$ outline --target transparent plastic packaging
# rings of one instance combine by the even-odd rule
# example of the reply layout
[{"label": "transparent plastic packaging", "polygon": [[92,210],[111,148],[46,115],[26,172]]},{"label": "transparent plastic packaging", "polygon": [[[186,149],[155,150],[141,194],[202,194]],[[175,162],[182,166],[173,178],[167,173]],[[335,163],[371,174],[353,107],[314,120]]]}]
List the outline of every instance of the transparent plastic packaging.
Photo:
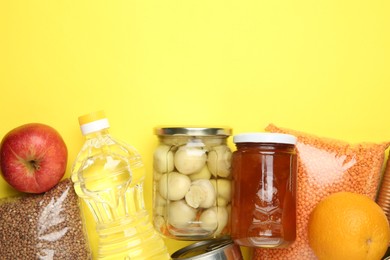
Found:
[{"label": "transparent plastic packaging", "polygon": [[144,205],[143,183],[145,175],[143,162],[137,150],[131,146],[112,137],[108,132],[109,124],[103,112],[96,112],[79,118],[81,130],[86,139],[73,165],[72,172],[72,179],[76,193],[89,207],[96,222],[96,229],[98,236],[98,259],[143,259],[158,260],[171,259],[162,239],[154,229]]},{"label": "transparent plastic packaging", "polygon": [[80,211],[78,198],[73,189],[73,184],[70,179],[64,179],[58,184],[46,193],[5,198],[0,200],[0,259],[43,259],[47,260],[58,259],[78,259],[83,260],[92,258],[91,252],[85,227]]},{"label": "transparent plastic packaging", "polygon": [[311,260],[317,259],[309,245],[308,238],[308,221],[310,213],[321,200],[332,193],[343,191],[353,192],[365,195],[374,200],[376,196],[384,164],[386,150],[389,146],[390,142],[377,143],[360,143],[352,144],[339,140],[320,137],[299,131],[283,128],[270,124],[265,129],[270,132],[292,134],[298,138],[297,144],[298,160],[297,183],[297,236],[296,240],[290,247],[270,250],[259,248],[254,249],[253,260],[285,259],[300,260]]},{"label": "transparent plastic packaging", "polygon": [[232,221],[231,236],[238,245],[249,247],[261,247],[268,248],[287,247],[295,241],[296,235],[296,175],[297,167],[296,140],[295,136],[277,133],[244,133],[233,136],[233,140],[237,147],[232,159],[233,190],[232,209]]},{"label": "transparent plastic packaging", "polygon": [[232,153],[227,144],[227,139],[231,133],[229,128],[174,127],[159,127],[154,130],[159,139],[159,143],[154,152],[153,159],[153,166],[154,174],[153,185],[154,189],[153,198],[154,209],[153,216],[155,228],[166,237],[182,240],[199,240],[215,238],[230,234],[231,188],[231,157]]}]

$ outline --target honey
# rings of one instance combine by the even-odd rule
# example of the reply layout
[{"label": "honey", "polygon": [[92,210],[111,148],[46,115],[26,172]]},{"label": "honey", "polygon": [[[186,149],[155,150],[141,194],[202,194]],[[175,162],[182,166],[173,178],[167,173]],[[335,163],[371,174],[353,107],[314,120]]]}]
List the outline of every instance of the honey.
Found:
[{"label": "honey", "polygon": [[268,133],[249,133],[236,135],[233,140],[237,147],[232,157],[232,174],[233,178],[232,195],[232,211],[231,236],[238,245],[250,247],[286,247],[295,241],[296,233],[296,174],[297,170],[296,139],[293,135]]}]

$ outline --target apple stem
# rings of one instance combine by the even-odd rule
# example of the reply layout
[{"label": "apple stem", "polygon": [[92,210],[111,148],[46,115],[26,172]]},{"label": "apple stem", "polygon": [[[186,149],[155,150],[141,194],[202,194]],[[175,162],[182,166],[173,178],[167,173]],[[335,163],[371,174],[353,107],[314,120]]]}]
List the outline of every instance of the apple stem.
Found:
[{"label": "apple stem", "polygon": [[39,170],[40,168],[40,167],[39,163],[35,160],[30,160],[29,162],[32,167],[36,170]]}]

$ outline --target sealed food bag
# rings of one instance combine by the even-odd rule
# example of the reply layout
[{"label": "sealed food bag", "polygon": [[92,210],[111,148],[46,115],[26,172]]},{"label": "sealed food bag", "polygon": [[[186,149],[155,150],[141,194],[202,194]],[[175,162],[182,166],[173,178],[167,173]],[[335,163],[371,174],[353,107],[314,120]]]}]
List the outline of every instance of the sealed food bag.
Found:
[{"label": "sealed food bag", "polygon": [[339,140],[327,138],[322,138],[309,134],[298,131],[278,127],[271,124],[266,127],[266,131],[277,133],[283,133],[295,135],[298,140],[296,145],[298,154],[297,191],[297,234],[296,241],[288,248],[275,249],[255,248],[253,255],[253,260],[284,259],[296,260],[317,259],[309,245],[307,231],[308,233],[308,222],[310,214],[320,200],[335,192],[346,191],[363,194],[374,200],[378,189],[385,158],[385,151],[389,146],[390,142],[378,143],[362,143],[352,144]]},{"label": "sealed food bag", "polygon": [[0,259],[43,259],[47,260],[54,259],[92,259],[91,253],[79,206],[78,198],[73,189],[73,184],[70,179],[65,179],[58,184],[46,193],[35,195],[29,195],[0,199]]}]

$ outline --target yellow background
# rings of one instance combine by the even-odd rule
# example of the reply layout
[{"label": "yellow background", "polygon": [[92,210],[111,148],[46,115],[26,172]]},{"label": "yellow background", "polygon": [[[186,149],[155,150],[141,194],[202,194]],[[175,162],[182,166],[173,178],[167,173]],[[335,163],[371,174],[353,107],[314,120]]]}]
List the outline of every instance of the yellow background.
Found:
[{"label": "yellow background", "polygon": [[[77,122],[78,116],[97,110],[104,109],[111,123],[111,133],[137,147],[144,159],[147,171],[145,195],[147,209],[151,212],[152,170],[152,154],[158,140],[151,130],[159,124],[231,126],[235,132],[260,131],[269,123],[353,142],[390,140],[390,113],[389,109],[390,89],[390,0],[361,1],[351,0],[341,1],[337,0],[321,1],[305,0],[285,1],[243,0],[239,1],[227,0],[110,0],[0,0],[0,137],[21,124],[39,122],[51,125],[59,131],[67,144],[69,152],[67,177],[73,161],[83,141]],[[0,180],[0,197],[16,194],[4,181]],[[171,253],[189,243],[166,240]],[[89,223],[92,248],[96,251],[96,241]],[[234,148],[230,137],[229,144]]]}]

